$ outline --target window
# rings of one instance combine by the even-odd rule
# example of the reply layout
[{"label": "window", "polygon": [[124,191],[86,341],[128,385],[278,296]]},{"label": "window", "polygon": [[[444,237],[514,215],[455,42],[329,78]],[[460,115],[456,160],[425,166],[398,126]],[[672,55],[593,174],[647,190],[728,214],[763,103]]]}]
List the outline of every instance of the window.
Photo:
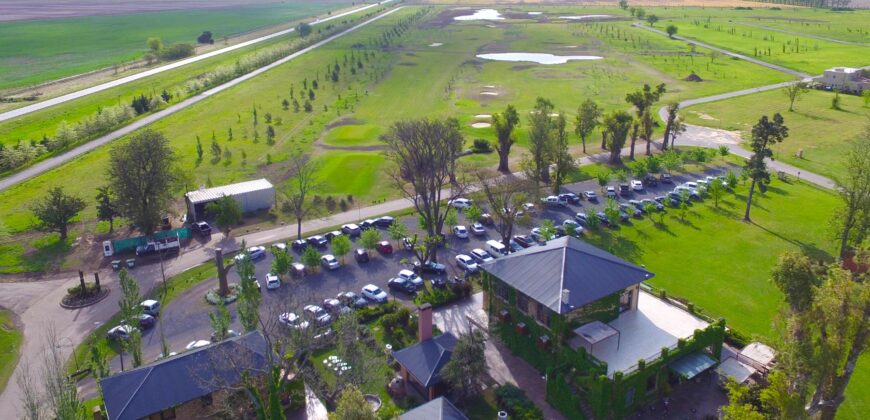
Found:
[{"label": "window", "polygon": [[625,406],[628,407],[632,405],[634,401],[635,388],[631,387],[626,390],[625,399]]},{"label": "window", "polygon": [[647,394],[648,394],[654,391],[657,387],[657,374],[653,374],[647,378],[646,387]]},{"label": "window", "polygon": [[529,314],[529,299],[525,294],[518,292],[517,293],[517,308],[522,312],[526,314]]},{"label": "window", "polygon": [[628,310],[632,307],[633,289],[634,288],[630,288],[622,292],[620,296],[619,302],[620,306],[620,312]]},{"label": "window", "polygon": [[535,304],[536,310],[535,317],[537,321],[549,327],[550,325],[550,312],[549,308],[545,307],[546,306],[539,304]]},{"label": "window", "polygon": [[495,291],[496,295],[504,301],[507,302],[508,300],[508,287],[503,283],[499,281],[495,281]]}]

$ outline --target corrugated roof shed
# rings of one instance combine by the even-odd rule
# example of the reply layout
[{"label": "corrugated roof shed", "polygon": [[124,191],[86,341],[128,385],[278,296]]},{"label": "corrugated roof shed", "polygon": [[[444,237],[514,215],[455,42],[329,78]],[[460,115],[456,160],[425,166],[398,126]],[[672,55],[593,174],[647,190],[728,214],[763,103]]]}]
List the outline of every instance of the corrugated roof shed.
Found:
[{"label": "corrugated roof shed", "polygon": [[[573,237],[564,237],[551,240],[545,245],[531,247],[481,265],[485,271],[559,314],[563,314],[653,277],[653,273]],[[568,301],[562,302],[562,289],[570,290]]]},{"label": "corrugated roof shed", "polygon": [[401,415],[399,420],[467,420],[468,418],[459,410],[445,397],[440,397],[413,409]]},{"label": "corrugated roof shed", "polygon": [[259,179],[257,180],[243,182],[200,190],[187,192],[186,196],[192,204],[204,203],[214,201],[222,197],[238,195],[256,191],[260,191],[273,189],[273,185],[266,179]]},{"label": "corrugated roof shed", "polygon": [[457,340],[458,339],[448,332],[431,339],[424,341],[418,343],[400,350],[393,352],[394,358],[412,374],[423,386],[428,387],[440,383],[441,379],[439,373],[441,369],[450,359]]}]

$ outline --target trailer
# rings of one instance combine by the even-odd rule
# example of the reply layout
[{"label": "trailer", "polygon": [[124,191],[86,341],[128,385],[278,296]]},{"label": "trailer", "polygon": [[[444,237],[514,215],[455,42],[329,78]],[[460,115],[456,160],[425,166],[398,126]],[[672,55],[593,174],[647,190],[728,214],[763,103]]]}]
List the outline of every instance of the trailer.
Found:
[{"label": "trailer", "polygon": [[178,236],[177,236],[149,241],[144,245],[136,246],[136,256],[143,256],[153,254],[159,252],[177,252],[180,247],[180,240]]}]

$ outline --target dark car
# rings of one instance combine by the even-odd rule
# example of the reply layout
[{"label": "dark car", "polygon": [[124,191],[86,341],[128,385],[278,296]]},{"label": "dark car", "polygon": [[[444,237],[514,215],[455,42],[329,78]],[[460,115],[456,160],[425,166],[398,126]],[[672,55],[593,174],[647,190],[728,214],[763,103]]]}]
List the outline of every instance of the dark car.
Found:
[{"label": "dark car", "polygon": [[379,227],[386,228],[392,225],[395,221],[394,217],[388,216],[382,216],[374,221],[374,225]]},{"label": "dark car", "polygon": [[652,187],[650,186],[655,186],[658,184],[658,180],[655,176],[647,174],[642,180],[645,186]]},{"label": "dark car", "polygon": [[344,304],[350,307],[355,308],[362,308],[367,306],[368,302],[364,297],[360,295],[353,292],[342,292],[337,295],[337,299]]},{"label": "dark car", "polygon": [[309,245],[314,246],[321,248],[325,248],[328,244],[328,240],[323,236],[319,235],[315,235],[306,239],[306,241]]},{"label": "dark car", "polygon": [[580,198],[577,194],[571,193],[563,193],[558,195],[559,199],[565,201],[570,204],[579,204],[580,202]]},{"label": "dark car", "polygon": [[211,235],[212,230],[209,224],[203,221],[199,222],[198,222],[193,225],[193,230],[197,233],[203,236],[207,236]]},{"label": "dark car", "polygon": [[602,224],[606,225],[610,225],[610,220],[604,212],[600,212],[596,213],[596,216]]},{"label": "dark car", "polygon": [[352,224],[346,224],[341,227],[341,231],[345,234],[352,237],[358,236],[361,234],[361,230],[359,226],[355,224],[351,223]]},{"label": "dark car", "polygon": [[530,247],[534,244],[534,240],[528,236],[526,235],[515,235],[512,237],[513,241],[514,241],[524,248],[526,248]]},{"label": "dark car", "polygon": [[493,217],[488,213],[483,213],[479,219],[477,221],[485,226],[493,226],[495,223]]},{"label": "dark car", "polygon": [[426,273],[437,274],[441,275],[446,273],[446,266],[443,264],[430,261],[425,263],[421,265],[419,261],[416,261],[413,268],[414,272],[421,273]]},{"label": "dark car", "polygon": [[376,246],[376,250],[381,253],[384,254],[392,254],[393,252],[393,248],[392,244],[388,241],[380,241]]},{"label": "dark car", "polygon": [[146,314],[140,314],[139,317],[139,326],[141,331],[147,330],[155,325],[155,319],[153,316]]},{"label": "dark car", "polygon": [[413,283],[402,278],[397,278],[392,279],[388,281],[388,287],[390,290],[402,292],[409,294],[415,294],[417,290],[416,286]]},{"label": "dark car", "polygon": [[447,282],[445,278],[443,277],[434,277],[430,279],[433,288],[443,288],[446,286]]},{"label": "dark car", "polygon": [[629,185],[629,184],[622,183],[620,184],[619,185],[619,194],[623,196],[627,196],[631,194],[631,189]]},{"label": "dark car", "polygon": [[410,238],[406,237],[402,239],[402,244],[403,248],[407,251],[411,251],[413,250],[413,246],[412,242]]},{"label": "dark car", "polygon": [[517,252],[523,249],[525,249],[515,241],[510,239],[509,244],[509,248],[510,248],[509,252],[512,253]]},{"label": "dark car", "polygon": [[324,236],[327,240],[327,241],[331,242],[335,237],[341,236],[343,235],[342,231],[338,230],[337,230],[326,233]]},{"label": "dark car", "polygon": [[682,200],[682,195],[676,192],[669,192],[667,196],[673,203],[675,201],[678,205]]},{"label": "dark car", "polygon": [[360,263],[365,263],[369,262],[369,256],[366,250],[362,249],[358,249],[354,250],[354,256],[357,262]]},{"label": "dark car", "polygon": [[358,225],[361,230],[365,230],[374,228],[375,226],[375,220],[373,219],[368,219],[359,223]]},{"label": "dark car", "polygon": [[[627,221],[627,216],[632,215],[637,218],[643,218],[643,212],[639,209],[633,206],[624,203],[620,203],[619,208],[621,209],[621,213],[620,217],[625,221]],[[625,214],[625,217],[622,215]]]},{"label": "dark car", "polygon": [[673,184],[673,180],[671,175],[667,173],[663,173],[660,178],[660,182],[664,183],[668,183]]},{"label": "dark car", "polygon": [[580,225],[586,226],[588,223],[588,217],[586,213],[577,213],[574,218]]},{"label": "dark car", "polygon": [[299,239],[301,240],[296,240],[292,242],[291,246],[294,251],[301,252],[305,250],[309,245],[307,241],[305,240]]},{"label": "dark car", "polygon": [[656,210],[660,211],[664,210],[664,206],[660,201],[647,199],[643,199],[642,201],[641,199],[641,205],[645,206],[648,204],[652,204],[656,209]]}]

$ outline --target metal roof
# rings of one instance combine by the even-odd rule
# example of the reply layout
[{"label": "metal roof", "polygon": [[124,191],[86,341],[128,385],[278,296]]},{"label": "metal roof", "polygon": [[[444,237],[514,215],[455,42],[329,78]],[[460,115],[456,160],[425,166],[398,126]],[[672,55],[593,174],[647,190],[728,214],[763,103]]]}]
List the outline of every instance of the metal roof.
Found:
[{"label": "metal roof", "polygon": [[589,343],[591,344],[595,344],[619,333],[616,329],[600,321],[593,321],[577,328],[573,331],[576,335],[581,337]]},{"label": "metal roof", "polygon": [[226,196],[233,196],[258,191],[270,190],[274,187],[267,179],[254,180],[200,190],[187,192],[185,195],[191,203],[196,204],[211,202]]},{"label": "metal roof", "polygon": [[[565,237],[551,240],[544,245],[534,246],[483,264],[481,268],[532,299],[544,305],[559,314],[563,314],[653,277],[653,273],[573,237]],[[568,300],[563,302],[561,293],[565,289],[569,290]]]},{"label": "metal roof", "polygon": [[425,388],[440,383],[441,379],[439,373],[445,364],[449,361],[458,338],[447,332],[434,338],[420,342],[392,353],[394,358],[412,374]]},{"label": "metal roof", "polygon": [[716,365],[717,361],[706,354],[701,352],[692,352],[677,359],[670,363],[670,369],[681,376],[684,380],[690,380],[699,374]]},{"label": "metal roof", "polygon": [[228,386],[238,384],[243,371],[262,372],[268,364],[268,346],[260,331],[250,333],[164,359],[149,365],[117,374],[101,380],[102,389],[108,420],[125,419],[139,419],[212,393]]},{"label": "metal roof", "polygon": [[440,397],[408,411],[400,416],[400,420],[468,420],[468,418],[459,410],[445,397]]}]

